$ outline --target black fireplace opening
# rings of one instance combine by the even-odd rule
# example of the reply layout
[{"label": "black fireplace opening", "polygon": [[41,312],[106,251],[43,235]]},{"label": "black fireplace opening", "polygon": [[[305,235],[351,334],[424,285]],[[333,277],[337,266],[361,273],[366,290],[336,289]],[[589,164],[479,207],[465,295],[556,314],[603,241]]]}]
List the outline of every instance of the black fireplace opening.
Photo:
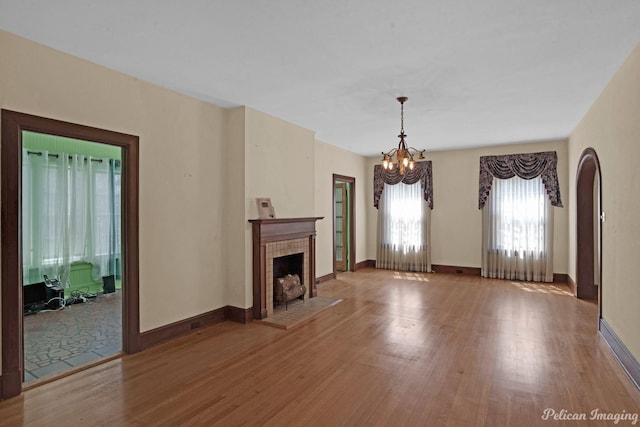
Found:
[{"label": "black fireplace opening", "polygon": [[304,253],[298,253],[289,255],[273,258],[273,279],[284,277],[288,274],[295,275],[293,274],[298,274],[301,284],[304,284],[304,277],[303,273],[304,269]]}]

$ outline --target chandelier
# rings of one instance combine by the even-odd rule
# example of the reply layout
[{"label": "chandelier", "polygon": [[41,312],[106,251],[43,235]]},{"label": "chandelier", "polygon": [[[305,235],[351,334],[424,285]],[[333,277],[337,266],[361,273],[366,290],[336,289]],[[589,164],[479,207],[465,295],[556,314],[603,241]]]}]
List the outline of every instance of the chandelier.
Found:
[{"label": "chandelier", "polygon": [[[417,160],[424,160],[424,150],[420,151],[412,147],[407,147],[405,140],[407,136],[404,132],[404,103],[409,99],[403,96],[397,98],[401,105],[401,128],[399,136],[400,140],[397,147],[387,152],[388,153],[382,152],[383,157],[382,162],[383,169],[391,171],[394,167],[394,162],[398,165],[400,174],[404,175],[406,169],[413,170],[415,165],[414,155],[419,155]],[[394,160],[394,154],[397,158]]]}]

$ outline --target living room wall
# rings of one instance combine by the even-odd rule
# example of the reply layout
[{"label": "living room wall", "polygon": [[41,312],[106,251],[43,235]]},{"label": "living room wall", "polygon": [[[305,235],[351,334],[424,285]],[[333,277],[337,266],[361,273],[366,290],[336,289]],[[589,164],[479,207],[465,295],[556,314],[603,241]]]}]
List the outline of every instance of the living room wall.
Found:
[{"label": "living room wall", "polygon": [[247,223],[245,215],[239,214],[246,211],[244,192],[246,179],[245,174],[246,165],[240,159],[245,159],[245,124],[246,108],[243,106],[226,110],[225,131],[227,144],[226,155],[228,159],[239,159],[235,162],[227,161],[224,166],[225,183],[224,204],[225,208],[223,212],[224,224],[222,231],[222,241],[226,243],[225,253],[227,258],[224,264],[224,274],[226,282],[224,289],[224,299],[229,306],[247,308],[246,303],[247,295],[246,282],[251,270],[247,270],[247,263],[251,263],[245,259],[245,251],[251,247],[244,234]]},{"label": "living room wall", "polygon": [[333,174],[341,175],[355,178],[355,228],[356,246],[355,259],[356,263],[367,260],[367,208],[366,210],[368,190],[371,186],[367,178],[367,168],[368,162],[366,158],[323,142],[316,139],[315,146],[315,197],[316,215],[325,218],[317,222],[316,255],[316,276],[320,277],[333,273]]},{"label": "living room wall", "polygon": [[[252,307],[251,258],[251,227],[247,219],[257,218],[256,197],[271,197],[278,217],[315,216],[315,136],[313,131],[247,107],[240,107],[227,110],[174,92],[35,43],[0,30],[0,43],[4,49],[0,61],[0,107],[12,110],[140,136],[140,325],[143,332],[229,305],[244,308]],[[329,238],[320,236],[321,245]]]},{"label": "living room wall", "polygon": [[607,219],[602,225],[602,316],[637,360],[640,360],[640,335],[637,331],[640,324],[638,273],[637,267],[640,237],[640,224],[638,220],[640,175],[636,172],[640,149],[640,45],[635,48],[626,61],[613,77],[595,102],[569,137],[570,212],[569,255],[569,275],[576,280],[576,176],[578,164],[583,151],[591,146],[596,152],[600,163],[602,207]]},{"label": "living room wall", "polygon": [[236,305],[239,301],[233,298],[232,305],[248,308],[252,306],[252,229],[248,220],[259,218],[255,198],[270,197],[277,218],[313,217],[315,212],[315,200],[314,195],[315,173],[314,152],[315,132],[251,108],[244,107],[245,148],[244,163],[245,170],[244,201],[244,239],[245,243],[244,262],[244,300],[242,305]]},{"label": "living room wall", "polygon": [[223,172],[229,159],[226,152],[225,125],[226,113],[222,108],[188,97],[43,46],[0,30],[0,107],[31,114],[140,136],[140,330],[145,331],[225,306],[225,243],[222,238],[224,201],[227,183]]},{"label": "living room wall", "polygon": [[[481,148],[427,152],[426,157],[432,161],[433,177],[434,208],[431,213],[431,232],[432,264],[465,267],[481,267],[482,214],[478,208],[479,160],[481,156],[547,151],[556,151],[558,156],[558,174],[564,208],[554,208],[554,272],[567,274],[568,270],[568,207],[569,189],[567,146],[567,141],[547,141],[531,143],[503,145]],[[377,211],[370,202],[368,207],[369,217],[369,234],[374,237],[369,241],[368,255],[375,260],[376,246]],[[380,162],[380,158],[372,158],[369,166],[371,178],[367,191],[373,193],[373,167]]]}]

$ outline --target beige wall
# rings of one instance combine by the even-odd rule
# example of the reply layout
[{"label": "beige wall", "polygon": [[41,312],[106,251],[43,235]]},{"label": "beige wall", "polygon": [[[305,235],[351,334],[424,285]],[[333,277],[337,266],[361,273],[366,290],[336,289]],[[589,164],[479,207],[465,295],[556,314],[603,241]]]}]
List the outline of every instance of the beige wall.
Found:
[{"label": "beige wall", "polygon": [[[567,141],[551,141],[522,144],[505,145],[473,149],[427,152],[427,158],[432,161],[434,204],[431,220],[431,230],[432,264],[472,267],[481,267],[481,239],[482,225],[481,212],[478,208],[479,160],[480,156],[547,151],[556,151],[558,155],[558,168],[559,182],[565,208],[554,208],[554,273],[568,273],[568,210],[567,206],[569,181],[567,170]],[[369,212],[369,232],[373,238],[369,240],[368,256],[375,258],[377,210],[370,205]],[[379,158],[370,159],[371,178],[373,175],[373,166],[379,163]],[[372,177],[367,191],[373,192]]]},{"label": "beige wall", "polygon": [[606,215],[606,221],[602,225],[602,316],[636,358],[640,360],[640,335],[637,330],[640,325],[640,290],[637,265],[640,248],[640,222],[637,215],[640,210],[640,174],[636,171],[640,154],[640,47],[638,45],[615,75],[571,135],[569,142],[569,163],[571,198],[569,248],[569,273],[575,280],[576,246],[575,176],[579,159],[584,149],[592,147],[598,155],[602,178],[602,207]]},{"label": "beige wall", "polygon": [[0,45],[4,46],[0,60],[0,104],[3,108],[136,135],[140,137],[140,308],[141,331],[145,331],[228,305],[246,308],[252,305],[250,219],[257,217],[255,197],[271,197],[278,217],[315,216],[315,136],[313,132],[264,113],[244,107],[227,110],[193,99],[0,31]]},{"label": "beige wall", "polygon": [[2,108],[140,136],[140,330],[145,331],[226,305],[225,296],[225,271],[223,235],[225,214],[222,202],[228,191],[224,173],[228,156],[225,150],[225,111],[219,107],[195,100],[0,31],[0,104]]},{"label": "beige wall", "polygon": [[247,220],[258,218],[258,213],[255,198],[270,197],[278,218],[311,217],[315,214],[314,186],[315,182],[314,162],[315,136],[314,132],[253,109],[245,107],[245,170],[244,205],[245,219],[244,223],[245,237],[245,292],[244,303],[238,306],[247,308],[252,306],[252,243],[251,226]]},{"label": "beige wall", "polygon": [[316,274],[318,278],[333,272],[333,174],[341,175],[355,178],[355,199],[356,263],[367,259],[367,214],[366,203],[368,191],[370,187],[367,177],[367,159],[363,157],[320,141],[316,141],[315,148],[315,197],[316,215],[325,218],[317,223],[316,256]]},{"label": "beige wall", "polygon": [[313,132],[264,113],[244,107],[228,110],[193,99],[0,31],[0,44],[4,48],[0,60],[0,104],[3,108],[136,135],[140,137],[140,307],[141,331],[145,331],[228,305],[246,308],[252,305],[250,219],[257,217],[255,197],[271,197],[278,217],[315,216],[315,137]]},{"label": "beige wall", "polygon": [[[246,299],[251,290],[246,288],[247,277],[251,278],[251,270],[247,270],[245,261],[246,251],[251,251],[251,241],[247,242],[245,234],[248,223],[244,215],[238,213],[246,211],[244,189],[246,184],[245,169],[245,107],[239,107],[227,111],[226,128],[225,132],[227,145],[225,156],[227,161],[224,162],[225,172],[224,186],[225,194],[223,201],[218,201],[219,206],[224,206],[224,214],[223,241],[226,246],[224,251],[226,256],[225,263],[225,303],[235,307],[247,308]],[[237,159],[237,161],[229,161],[229,159]]]}]

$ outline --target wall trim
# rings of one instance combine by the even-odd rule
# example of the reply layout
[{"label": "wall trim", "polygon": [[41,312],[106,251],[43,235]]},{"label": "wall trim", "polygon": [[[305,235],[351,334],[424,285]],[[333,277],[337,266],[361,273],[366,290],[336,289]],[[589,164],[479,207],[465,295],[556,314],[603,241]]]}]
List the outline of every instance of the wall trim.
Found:
[{"label": "wall trim", "polygon": [[242,308],[231,306],[225,306],[225,316],[227,320],[232,321],[238,323],[245,324],[250,323],[253,319],[253,307],[246,308]]},{"label": "wall trim", "polygon": [[333,280],[337,278],[337,274],[334,272],[335,273],[330,273],[319,277],[315,279],[316,284],[321,284],[328,281]]},{"label": "wall trim", "polygon": [[141,349],[145,350],[151,347],[166,341],[174,339],[191,332],[196,329],[225,321],[225,306],[208,312],[185,319],[144,332],[140,334]]},{"label": "wall trim", "polygon": [[180,337],[200,328],[214,325],[228,320],[244,324],[249,323],[252,318],[252,307],[246,309],[230,306],[226,306],[185,319],[144,332],[140,334],[140,341],[142,350],[144,350],[161,343]]},{"label": "wall trim", "polygon": [[634,357],[625,345],[615,333],[605,320],[601,318],[599,321],[599,330],[600,334],[608,345],[636,387],[640,390],[640,363]]},{"label": "wall trim", "polygon": [[354,268],[354,272],[364,268],[375,268],[376,264],[376,260],[365,260],[355,264]]},{"label": "wall trim", "polygon": [[432,264],[431,268],[433,272],[439,273],[452,274],[459,274],[475,276],[481,276],[481,268],[477,267],[454,266],[446,265],[442,265]]},{"label": "wall trim", "polygon": [[553,276],[553,283],[559,283],[568,284],[569,277],[568,274],[564,273],[554,273]]},{"label": "wall trim", "polygon": [[568,275],[567,278],[567,284],[573,296],[577,296],[577,287],[576,283],[571,276]]},{"label": "wall trim", "polygon": [[[481,268],[475,267],[456,266],[432,264],[432,271],[437,273],[452,274],[458,274],[476,276],[481,276]],[[568,274],[562,273],[553,273],[553,283],[568,283],[569,278]]]}]

